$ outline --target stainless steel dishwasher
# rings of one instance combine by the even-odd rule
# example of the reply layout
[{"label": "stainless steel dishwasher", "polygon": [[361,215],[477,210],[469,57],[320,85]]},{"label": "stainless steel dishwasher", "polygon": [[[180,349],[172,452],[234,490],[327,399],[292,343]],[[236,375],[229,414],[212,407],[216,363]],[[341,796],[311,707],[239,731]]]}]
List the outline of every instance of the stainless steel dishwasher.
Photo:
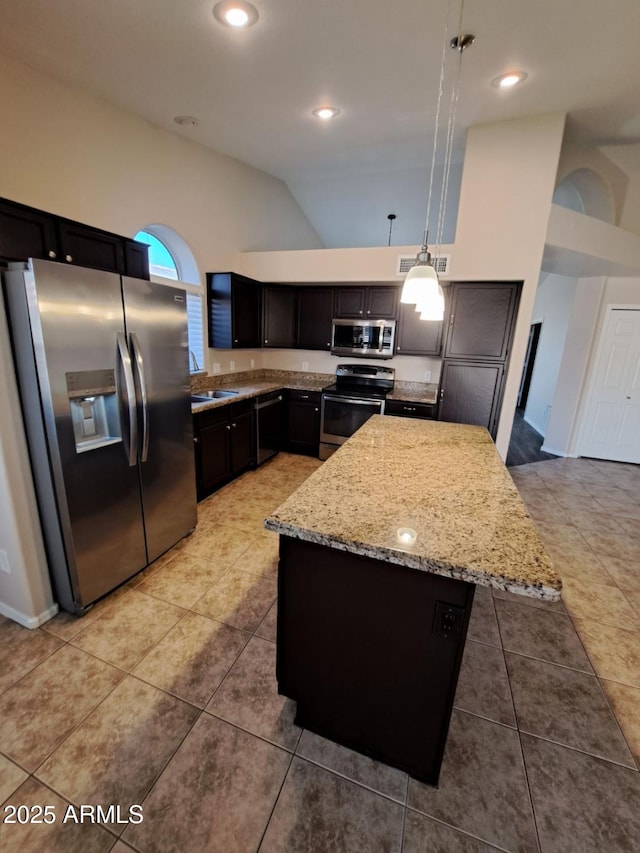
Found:
[{"label": "stainless steel dishwasher", "polygon": [[284,413],[283,408],[283,395],[281,391],[276,391],[257,397],[254,408],[256,429],[256,466],[260,465],[277,454],[281,447],[283,440]]}]

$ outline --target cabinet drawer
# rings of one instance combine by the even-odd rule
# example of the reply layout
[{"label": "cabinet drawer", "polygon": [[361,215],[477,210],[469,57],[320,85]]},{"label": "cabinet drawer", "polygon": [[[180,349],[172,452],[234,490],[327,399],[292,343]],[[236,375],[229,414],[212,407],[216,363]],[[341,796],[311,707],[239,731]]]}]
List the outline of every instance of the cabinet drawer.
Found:
[{"label": "cabinet drawer", "polygon": [[320,404],[321,400],[321,392],[297,389],[289,389],[289,401],[296,401],[310,402]]},{"label": "cabinet drawer", "polygon": [[432,404],[394,400],[387,400],[385,404],[385,414],[389,415],[428,419],[436,419],[437,408],[436,403]]}]

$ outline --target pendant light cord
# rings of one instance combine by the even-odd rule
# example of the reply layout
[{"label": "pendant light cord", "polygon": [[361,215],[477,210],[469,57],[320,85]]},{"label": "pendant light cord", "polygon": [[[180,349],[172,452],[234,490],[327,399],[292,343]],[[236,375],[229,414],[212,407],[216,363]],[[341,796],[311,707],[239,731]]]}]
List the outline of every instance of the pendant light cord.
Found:
[{"label": "pendant light cord", "polygon": [[449,30],[449,21],[451,5],[451,0],[448,1],[445,20],[443,46],[442,52],[440,73],[433,141],[432,159],[428,192],[427,210],[424,233],[423,246],[423,251],[427,251],[429,223],[432,197],[433,183],[437,149],[441,104],[444,86],[444,82],[446,58]]}]

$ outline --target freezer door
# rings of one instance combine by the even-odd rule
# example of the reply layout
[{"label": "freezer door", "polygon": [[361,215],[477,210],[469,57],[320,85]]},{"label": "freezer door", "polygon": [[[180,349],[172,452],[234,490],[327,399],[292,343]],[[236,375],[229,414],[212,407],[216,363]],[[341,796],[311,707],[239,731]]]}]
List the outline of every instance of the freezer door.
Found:
[{"label": "freezer door", "polygon": [[125,277],[123,283],[126,327],[137,386],[139,413],[139,453],[144,515],[148,556],[150,563],[195,528],[197,519],[192,421],[190,401],[186,299],[184,291],[167,286]]},{"label": "freezer door", "polygon": [[[119,275],[35,259],[24,278],[48,459],[32,457],[32,466],[51,466],[56,507],[45,510],[49,515],[56,511],[67,563],[64,567],[56,559],[51,567],[56,585],[71,584],[73,603],[63,602],[68,609],[81,610],[147,565],[137,466],[128,457],[132,428],[126,386],[132,387],[117,339],[125,331]],[[44,530],[56,527],[52,519],[43,520]],[[38,394],[35,388],[22,388],[21,394]]]}]

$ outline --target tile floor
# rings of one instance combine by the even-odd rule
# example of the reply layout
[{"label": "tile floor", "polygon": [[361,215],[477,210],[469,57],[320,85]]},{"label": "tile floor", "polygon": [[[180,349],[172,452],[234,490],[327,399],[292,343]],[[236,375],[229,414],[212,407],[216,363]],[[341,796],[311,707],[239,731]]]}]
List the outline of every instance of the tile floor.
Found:
[{"label": "tile floor", "polygon": [[[218,851],[393,853],[508,851],[553,853],[639,851],[640,842],[640,468],[578,459],[545,461],[510,469],[565,582],[564,603],[551,604],[479,588],[476,596],[439,787],[435,789],[294,726],[292,703],[277,695],[274,676],[277,536],[263,530],[261,519],[321,463],[282,454],[257,471],[245,475],[200,505],[198,532],[79,620],[62,614],[38,630],[28,631],[0,617],[0,798],[4,818],[9,804],[55,806],[55,824],[0,824],[0,850],[24,853],[125,851],[199,853]],[[69,804],[121,804],[108,826],[61,820]],[[143,823],[125,823],[131,804],[143,804]]]}]

